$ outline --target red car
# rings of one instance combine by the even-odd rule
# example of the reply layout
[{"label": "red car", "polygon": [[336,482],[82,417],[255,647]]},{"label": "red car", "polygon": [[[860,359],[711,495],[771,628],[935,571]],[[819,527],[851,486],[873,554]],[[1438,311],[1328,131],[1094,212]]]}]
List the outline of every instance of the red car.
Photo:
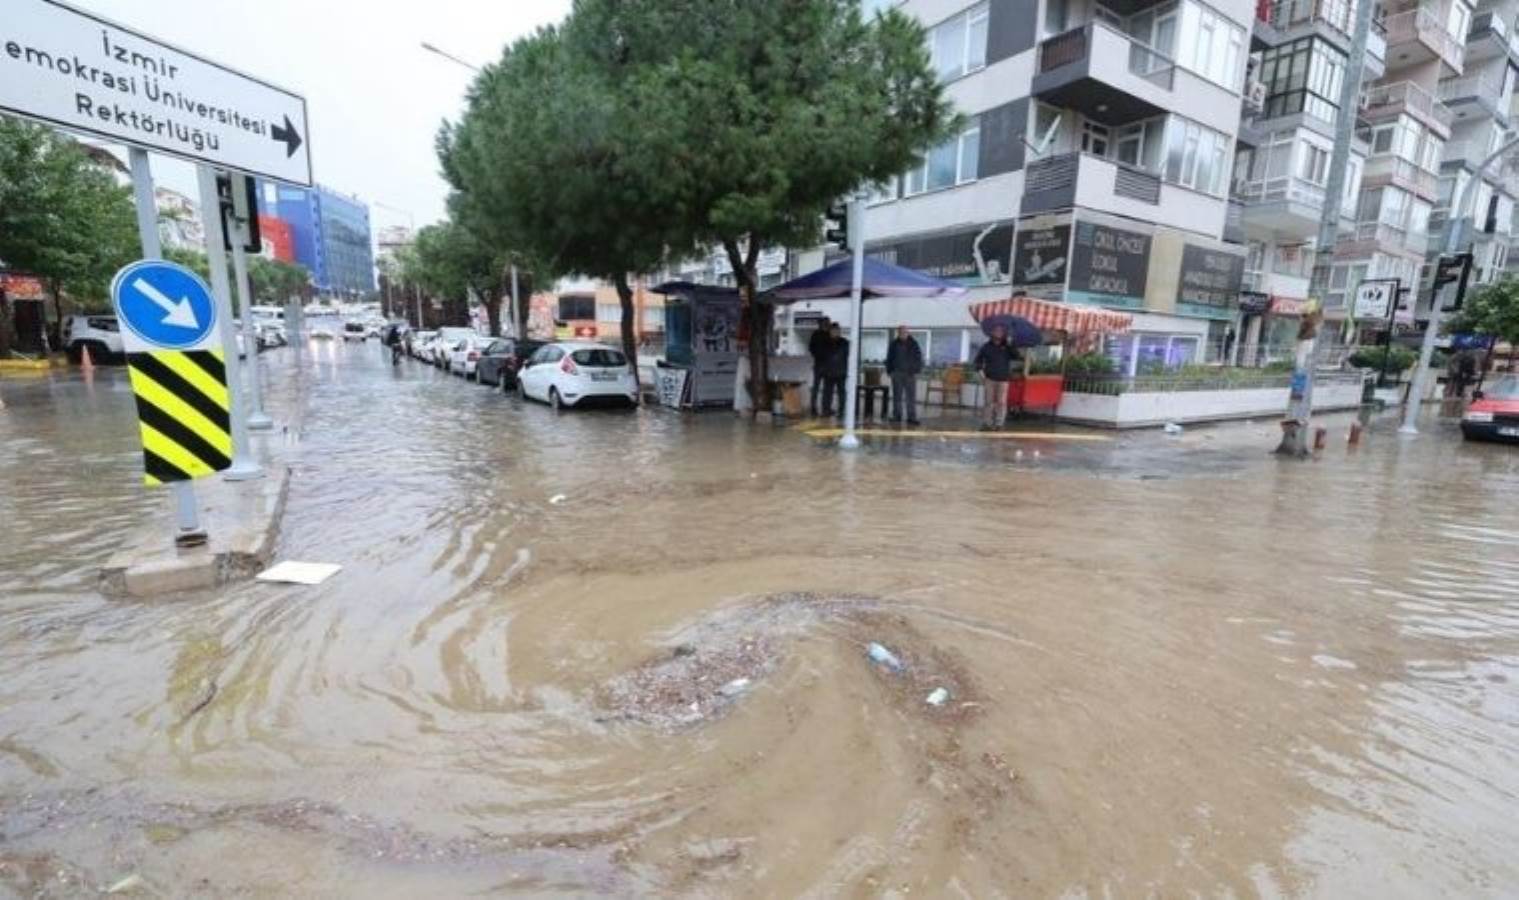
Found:
[{"label": "red car", "polygon": [[1506,441],[1519,441],[1519,375],[1509,374],[1500,376],[1476,393],[1461,421],[1464,438]]}]

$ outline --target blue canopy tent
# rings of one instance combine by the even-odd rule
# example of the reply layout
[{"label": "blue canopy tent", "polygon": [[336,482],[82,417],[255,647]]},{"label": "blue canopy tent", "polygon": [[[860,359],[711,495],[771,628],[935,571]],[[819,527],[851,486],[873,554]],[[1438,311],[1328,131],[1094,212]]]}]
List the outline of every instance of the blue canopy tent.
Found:
[{"label": "blue canopy tent", "polygon": [[[862,262],[860,302],[872,298],[939,298],[964,296],[966,289],[956,284],[931,277],[919,272],[871,258],[863,258]],[[767,292],[775,303],[784,304],[800,301],[853,297],[855,259],[846,259],[781,285]],[[852,304],[849,370],[846,381],[846,411],[842,446],[848,448],[859,444],[854,435],[859,355],[863,321],[862,306]]]},{"label": "blue canopy tent", "polygon": [[[866,257],[863,264],[862,299],[877,297],[913,297],[932,298],[965,295],[965,289],[955,284],[930,277],[919,272]],[[776,303],[784,304],[805,300],[846,298],[851,295],[853,280],[852,261],[847,259],[788,282],[768,292]]]}]

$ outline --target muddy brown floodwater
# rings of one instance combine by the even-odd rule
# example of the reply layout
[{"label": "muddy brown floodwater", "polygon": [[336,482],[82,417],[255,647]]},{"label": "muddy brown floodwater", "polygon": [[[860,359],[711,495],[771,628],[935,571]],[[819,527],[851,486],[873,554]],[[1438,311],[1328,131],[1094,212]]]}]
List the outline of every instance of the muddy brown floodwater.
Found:
[{"label": "muddy brown floodwater", "polygon": [[270,355],[270,389],[296,469],[280,557],[342,563],[342,575],[315,589],[250,584],[153,603],[107,601],[95,591],[95,569],[125,539],[163,513],[164,498],[138,488],[130,395],[119,373],[0,383],[0,896],[72,896],[104,889],[145,896],[445,896],[481,893],[743,896],[1514,896],[1519,882],[1519,454],[1507,447],[1468,447],[1433,422],[1418,442],[1402,442],[1380,421],[1356,453],[1336,441],[1317,463],[1281,463],[1268,456],[1271,423],[1120,437],[1109,443],[904,439],[845,455],[792,431],[652,412],[554,415],[410,363],[393,371],[373,345]]}]

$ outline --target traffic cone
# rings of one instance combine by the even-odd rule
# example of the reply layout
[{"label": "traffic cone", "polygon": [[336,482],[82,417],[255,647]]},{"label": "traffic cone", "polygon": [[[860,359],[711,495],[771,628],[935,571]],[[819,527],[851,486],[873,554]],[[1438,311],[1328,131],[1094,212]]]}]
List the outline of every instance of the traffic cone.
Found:
[{"label": "traffic cone", "polygon": [[80,367],[82,372],[89,374],[93,373],[95,367],[88,346],[82,347]]}]

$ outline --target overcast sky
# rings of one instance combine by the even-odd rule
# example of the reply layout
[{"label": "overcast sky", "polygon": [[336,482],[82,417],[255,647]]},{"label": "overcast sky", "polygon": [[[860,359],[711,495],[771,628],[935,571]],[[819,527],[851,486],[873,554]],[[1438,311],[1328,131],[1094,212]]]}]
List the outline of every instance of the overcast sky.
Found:
[{"label": "overcast sky", "polygon": [[[432,142],[442,120],[459,116],[472,72],[419,48],[424,40],[476,65],[496,59],[504,45],[542,25],[562,19],[571,0],[75,0],[76,4],[112,20],[300,93],[308,101],[314,174],[317,182],[368,201],[375,228],[393,224],[426,224],[443,217],[446,187],[440,177]],[[154,172],[161,183],[196,197],[196,183],[190,166],[155,155]]]}]

